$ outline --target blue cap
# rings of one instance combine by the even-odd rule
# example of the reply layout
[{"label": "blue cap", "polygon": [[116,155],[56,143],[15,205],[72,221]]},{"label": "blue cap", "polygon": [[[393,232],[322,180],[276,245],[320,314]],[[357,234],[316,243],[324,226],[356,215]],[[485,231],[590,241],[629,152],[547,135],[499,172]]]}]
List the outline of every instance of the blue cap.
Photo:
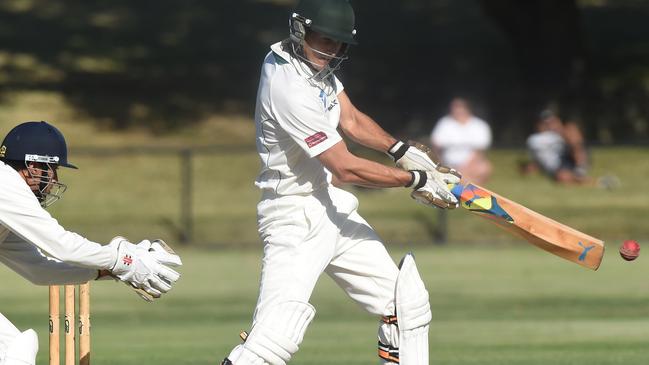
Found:
[{"label": "blue cap", "polygon": [[25,161],[47,163],[76,169],[77,167],[69,163],[67,159],[67,146],[64,137],[60,131],[50,124],[44,121],[29,121],[21,124],[15,127],[7,134],[0,147],[0,160]]}]

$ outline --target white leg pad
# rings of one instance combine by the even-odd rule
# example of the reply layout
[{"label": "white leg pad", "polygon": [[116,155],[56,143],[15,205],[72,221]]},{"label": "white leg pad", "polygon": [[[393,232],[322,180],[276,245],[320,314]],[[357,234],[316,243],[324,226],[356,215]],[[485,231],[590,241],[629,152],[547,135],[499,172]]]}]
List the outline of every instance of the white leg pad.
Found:
[{"label": "white leg pad", "polygon": [[258,319],[238,354],[230,355],[237,358],[227,357],[236,365],[256,365],[260,364],[285,365],[298,350],[308,326],[313,319],[316,311],[310,304],[298,301],[286,301],[278,304],[269,309]]},{"label": "white leg pad", "polygon": [[6,355],[2,365],[35,365],[37,352],[38,352],[38,338],[36,333],[33,329],[29,329],[17,335],[9,346],[8,346]]},{"label": "white leg pad", "polygon": [[237,345],[226,358],[234,364],[255,365],[267,365],[267,363],[260,357],[248,350],[243,347],[243,345]]},{"label": "white leg pad", "polygon": [[402,259],[396,285],[396,307],[399,332],[399,361],[401,365],[429,365],[428,335],[429,324],[432,319],[432,314],[430,310],[429,295],[419,274],[412,254],[408,254]]}]

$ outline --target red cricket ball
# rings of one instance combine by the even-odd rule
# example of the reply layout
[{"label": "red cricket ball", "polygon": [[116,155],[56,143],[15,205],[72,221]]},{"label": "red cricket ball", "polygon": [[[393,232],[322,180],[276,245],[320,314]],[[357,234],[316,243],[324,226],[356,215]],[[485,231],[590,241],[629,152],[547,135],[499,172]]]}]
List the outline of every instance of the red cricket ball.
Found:
[{"label": "red cricket ball", "polygon": [[640,246],[637,241],[633,240],[625,240],[621,246],[619,250],[621,256],[624,260],[631,261],[636,259],[639,255],[640,250]]}]

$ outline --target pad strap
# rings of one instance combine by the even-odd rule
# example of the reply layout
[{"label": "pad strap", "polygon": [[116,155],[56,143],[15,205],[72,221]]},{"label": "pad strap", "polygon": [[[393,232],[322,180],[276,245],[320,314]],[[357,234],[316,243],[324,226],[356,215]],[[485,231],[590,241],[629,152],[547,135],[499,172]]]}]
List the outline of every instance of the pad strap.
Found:
[{"label": "pad strap", "polygon": [[385,344],[380,341],[378,343],[378,354],[379,358],[385,361],[399,364],[399,349],[389,344]]},{"label": "pad strap", "polygon": [[397,325],[398,322],[396,314],[392,316],[383,316],[381,317],[381,321],[386,324],[390,324]]},{"label": "pad strap", "polygon": [[381,360],[381,365],[394,365],[399,363],[399,333],[396,316],[384,316],[381,320],[378,333],[378,355]]}]

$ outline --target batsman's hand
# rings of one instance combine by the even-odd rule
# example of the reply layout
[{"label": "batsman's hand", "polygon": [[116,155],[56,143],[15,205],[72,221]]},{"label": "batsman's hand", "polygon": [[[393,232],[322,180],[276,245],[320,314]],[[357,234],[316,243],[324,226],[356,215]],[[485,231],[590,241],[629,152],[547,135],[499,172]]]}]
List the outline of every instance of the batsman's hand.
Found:
[{"label": "batsman's hand", "polygon": [[430,148],[418,142],[410,141],[406,144],[399,141],[392,146],[388,152],[395,162],[397,167],[406,170],[421,170],[431,172],[433,176],[440,184],[446,181],[452,181],[456,184],[461,178],[461,174],[456,170],[439,164],[434,154]]},{"label": "batsman's hand", "polygon": [[435,161],[437,160],[430,148],[418,142],[410,141],[407,144],[400,141],[398,141],[389,149],[388,153],[398,167],[405,170],[416,170],[433,171],[440,165]]},{"label": "batsman's hand", "polygon": [[410,171],[413,175],[413,180],[409,186],[413,187],[413,191],[410,196],[420,203],[427,205],[432,205],[444,209],[452,209],[458,207],[458,202],[449,189],[448,185],[460,183],[461,177],[460,173],[454,169],[439,165],[435,160],[432,151],[426,146],[417,142],[409,141],[408,144],[398,141],[389,149],[388,153],[393,159],[398,167]]},{"label": "batsman's hand", "polygon": [[451,192],[449,188],[449,184],[456,184],[460,182],[460,176],[453,170],[442,166],[438,166],[434,171],[428,171],[418,170],[410,171],[413,175],[413,183],[410,185],[414,188],[411,197],[421,204],[438,207],[444,209],[453,209],[459,206],[458,200]]},{"label": "batsman's hand", "polygon": [[159,240],[151,242],[146,239],[136,246],[123,237],[115,237],[108,246],[114,247],[117,252],[117,260],[110,273],[133,288],[145,301],[151,301],[172,289],[172,285],[179,279],[180,275],[168,266],[179,266],[183,263],[175,253],[167,251],[168,246]]}]

